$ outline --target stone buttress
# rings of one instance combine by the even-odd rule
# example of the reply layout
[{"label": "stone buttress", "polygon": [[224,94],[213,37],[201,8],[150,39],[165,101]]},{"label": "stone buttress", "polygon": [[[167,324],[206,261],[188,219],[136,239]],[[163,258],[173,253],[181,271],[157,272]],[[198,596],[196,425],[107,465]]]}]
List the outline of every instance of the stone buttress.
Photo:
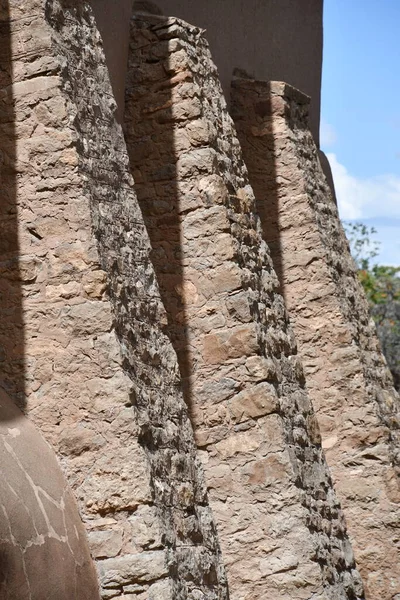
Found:
[{"label": "stone buttress", "polygon": [[[1,474],[0,497],[0,597],[4,600],[40,600],[50,596],[59,600],[99,600],[97,579],[90,553],[87,537],[72,492],[66,481],[54,452],[37,429],[19,409],[25,407],[25,374],[23,302],[29,294],[28,284],[32,278],[33,256],[19,256],[20,236],[18,216],[27,182],[20,174],[24,168],[22,152],[22,137],[27,144],[29,137],[29,127],[25,125],[26,103],[26,88],[34,89],[35,81],[25,82],[24,78],[30,79],[34,64],[38,65],[40,52],[48,49],[49,38],[43,33],[43,16],[31,15],[26,19],[17,6],[11,7],[3,0],[0,4],[0,283],[0,466]],[[29,27],[36,32],[32,37],[29,32]]]},{"label": "stone buttress", "polygon": [[308,127],[309,98],[284,83],[265,83],[237,78],[232,86],[232,110],[263,227],[264,236],[269,245],[296,335],[305,371],[308,390],[317,414],[326,454],[338,495],[343,507],[358,566],[365,585],[367,598],[390,600],[400,597],[399,530],[400,507],[399,469],[399,401],[379,345],[375,330],[331,193],[320,166],[315,145]]},{"label": "stone buttress", "polygon": [[[1,263],[2,277],[11,282],[3,295],[0,334],[2,349],[1,385],[22,408],[54,448],[76,498],[98,570],[102,598],[227,599],[226,581],[216,533],[187,412],[182,396],[176,355],[164,330],[166,319],[150,257],[150,244],[135,194],[122,130],[115,120],[115,108],[100,37],[87,1],[10,0],[7,14],[5,0],[1,6],[11,29],[12,81],[5,80],[1,93],[2,109],[13,106],[12,120],[2,121],[2,152],[13,180],[7,197],[15,198],[1,224],[3,240],[7,241],[7,261]],[[41,600],[46,596],[21,593],[17,600]],[[13,142],[15,153],[6,152]],[[71,600],[82,596],[70,594]]]},{"label": "stone buttress", "polygon": [[211,506],[215,515],[232,599],[239,600],[339,599],[364,597],[343,518],[321,449],[318,426],[304,386],[303,371],[267,247],[264,241],[240,147],[202,31],[179,20],[138,14],[132,18],[124,126],[136,190],[152,246],[152,257],[168,319],[167,330],[177,353],[196,440],[204,465]]}]

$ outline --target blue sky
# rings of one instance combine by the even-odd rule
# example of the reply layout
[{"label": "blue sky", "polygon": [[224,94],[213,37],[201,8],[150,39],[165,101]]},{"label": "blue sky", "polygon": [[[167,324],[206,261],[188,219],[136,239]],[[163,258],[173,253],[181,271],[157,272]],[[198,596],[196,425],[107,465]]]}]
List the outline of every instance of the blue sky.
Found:
[{"label": "blue sky", "polygon": [[376,240],[381,242],[381,252],[376,261],[382,264],[400,265],[400,15],[400,0],[324,0],[324,50],[321,125],[321,145],[331,164],[338,198],[339,210],[343,219],[360,221],[377,229]]}]

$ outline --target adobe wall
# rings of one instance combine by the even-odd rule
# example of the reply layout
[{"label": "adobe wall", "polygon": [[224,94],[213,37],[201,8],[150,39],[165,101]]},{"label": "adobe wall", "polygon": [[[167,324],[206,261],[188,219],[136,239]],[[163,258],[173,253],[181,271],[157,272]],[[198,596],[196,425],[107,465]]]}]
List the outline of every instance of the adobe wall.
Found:
[{"label": "adobe wall", "polygon": [[[267,80],[283,80],[300,89],[312,97],[311,126],[315,141],[319,139],[321,70],[322,64],[322,22],[323,0],[232,0],[156,0],[156,2],[135,2],[138,8],[153,10],[152,4],[165,15],[180,18],[206,30],[206,34],[225,95],[229,102],[232,73],[237,68],[244,70],[255,78]],[[118,106],[123,107],[123,84],[125,80],[127,51],[129,42],[128,17],[134,0],[118,0],[118,11],[110,0],[91,0],[104,42],[106,54]]]},{"label": "adobe wall", "polygon": [[322,172],[317,153],[308,125],[309,98],[284,83],[238,80],[232,84],[233,113],[251,183],[254,188],[265,237],[269,245],[298,342],[309,392],[318,417],[324,447],[336,489],[344,509],[357,563],[364,581],[367,598],[391,600],[400,596],[400,567],[398,559],[398,525],[400,513],[399,451],[400,403],[380,348],[365,296],[361,287],[332,195]]},{"label": "adobe wall", "polygon": [[[88,532],[91,552],[96,562],[102,598],[173,598],[226,599],[226,580],[190,422],[182,396],[176,356],[163,328],[166,318],[150,257],[150,245],[135,195],[122,131],[115,119],[115,105],[99,34],[87,2],[52,0],[31,0],[22,4],[16,0],[11,3],[11,73],[3,80],[1,145],[3,162],[2,203],[2,311],[0,322],[1,360],[1,383],[53,447],[78,502],[81,516]],[[35,594],[34,600],[48,596]]]},{"label": "adobe wall", "polygon": [[176,19],[138,15],[132,21],[124,126],[135,186],[152,246],[152,257],[168,317],[167,331],[177,352],[197,445],[201,452],[212,509],[216,519],[232,599],[363,598],[363,593],[345,528],[343,515],[335,496],[321,449],[318,426],[304,386],[301,363],[296,355],[295,343],[266,244],[262,240],[261,228],[241,151],[203,31]]}]

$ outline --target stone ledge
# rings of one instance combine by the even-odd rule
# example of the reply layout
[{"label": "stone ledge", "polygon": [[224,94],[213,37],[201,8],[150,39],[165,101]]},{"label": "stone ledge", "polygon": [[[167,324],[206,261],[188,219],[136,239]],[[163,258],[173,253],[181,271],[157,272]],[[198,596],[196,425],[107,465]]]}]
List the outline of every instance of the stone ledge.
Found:
[{"label": "stone ledge", "polygon": [[285,99],[297,102],[298,104],[305,105],[309,105],[311,101],[311,97],[307,95],[303,92],[285,82],[277,81],[267,81],[257,80],[250,78],[238,77],[234,77],[232,81],[232,87],[257,92],[260,94],[267,94],[275,96],[279,96]]}]

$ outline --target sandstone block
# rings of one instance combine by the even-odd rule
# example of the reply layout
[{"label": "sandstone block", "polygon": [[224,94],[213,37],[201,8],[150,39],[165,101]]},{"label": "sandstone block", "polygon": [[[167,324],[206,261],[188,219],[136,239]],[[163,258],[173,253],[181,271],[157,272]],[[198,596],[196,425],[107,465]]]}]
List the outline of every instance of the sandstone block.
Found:
[{"label": "sandstone block", "polygon": [[247,420],[251,418],[254,419],[277,411],[279,407],[279,401],[276,390],[273,385],[266,383],[260,383],[259,385],[248,389],[233,397],[228,403],[230,413],[234,422],[239,423]]},{"label": "sandstone block", "polygon": [[251,356],[246,361],[246,368],[253,379],[258,380],[266,380],[271,379],[275,376],[276,372],[276,368],[274,360],[259,356]]},{"label": "sandstone block", "polygon": [[59,448],[61,453],[64,454],[79,455],[87,451],[94,451],[98,450],[105,445],[106,441],[103,437],[91,429],[77,425],[79,426],[66,427],[61,431]]},{"label": "sandstone block", "polygon": [[110,558],[99,562],[99,569],[100,581],[105,588],[117,588],[122,585],[125,585],[137,582],[150,582],[167,575],[168,571],[166,564],[166,556],[164,551],[154,551],[139,554],[127,555],[122,557]]},{"label": "sandstone block", "polygon": [[85,292],[89,298],[95,299],[99,299],[103,297],[106,287],[106,273],[100,269],[96,271],[90,271],[85,273],[82,281]]},{"label": "sandstone block", "polygon": [[93,531],[89,533],[89,542],[92,555],[96,558],[109,558],[117,556],[122,548],[123,538],[122,529],[111,529],[113,530]]},{"label": "sandstone block", "polygon": [[91,333],[103,333],[111,330],[112,324],[112,316],[109,304],[101,301],[87,301],[78,305],[65,307],[62,311],[62,317],[64,326],[71,330],[72,335],[87,335]]},{"label": "sandstone block", "polygon": [[254,323],[247,326],[241,326],[235,327],[229,330],[224,330],[217,333],[204,336],[203,341],[203,356],[206,363],[211,364],[218,364],[230,358],[236,358],[256,353],[258,349],[257,332]]}]

